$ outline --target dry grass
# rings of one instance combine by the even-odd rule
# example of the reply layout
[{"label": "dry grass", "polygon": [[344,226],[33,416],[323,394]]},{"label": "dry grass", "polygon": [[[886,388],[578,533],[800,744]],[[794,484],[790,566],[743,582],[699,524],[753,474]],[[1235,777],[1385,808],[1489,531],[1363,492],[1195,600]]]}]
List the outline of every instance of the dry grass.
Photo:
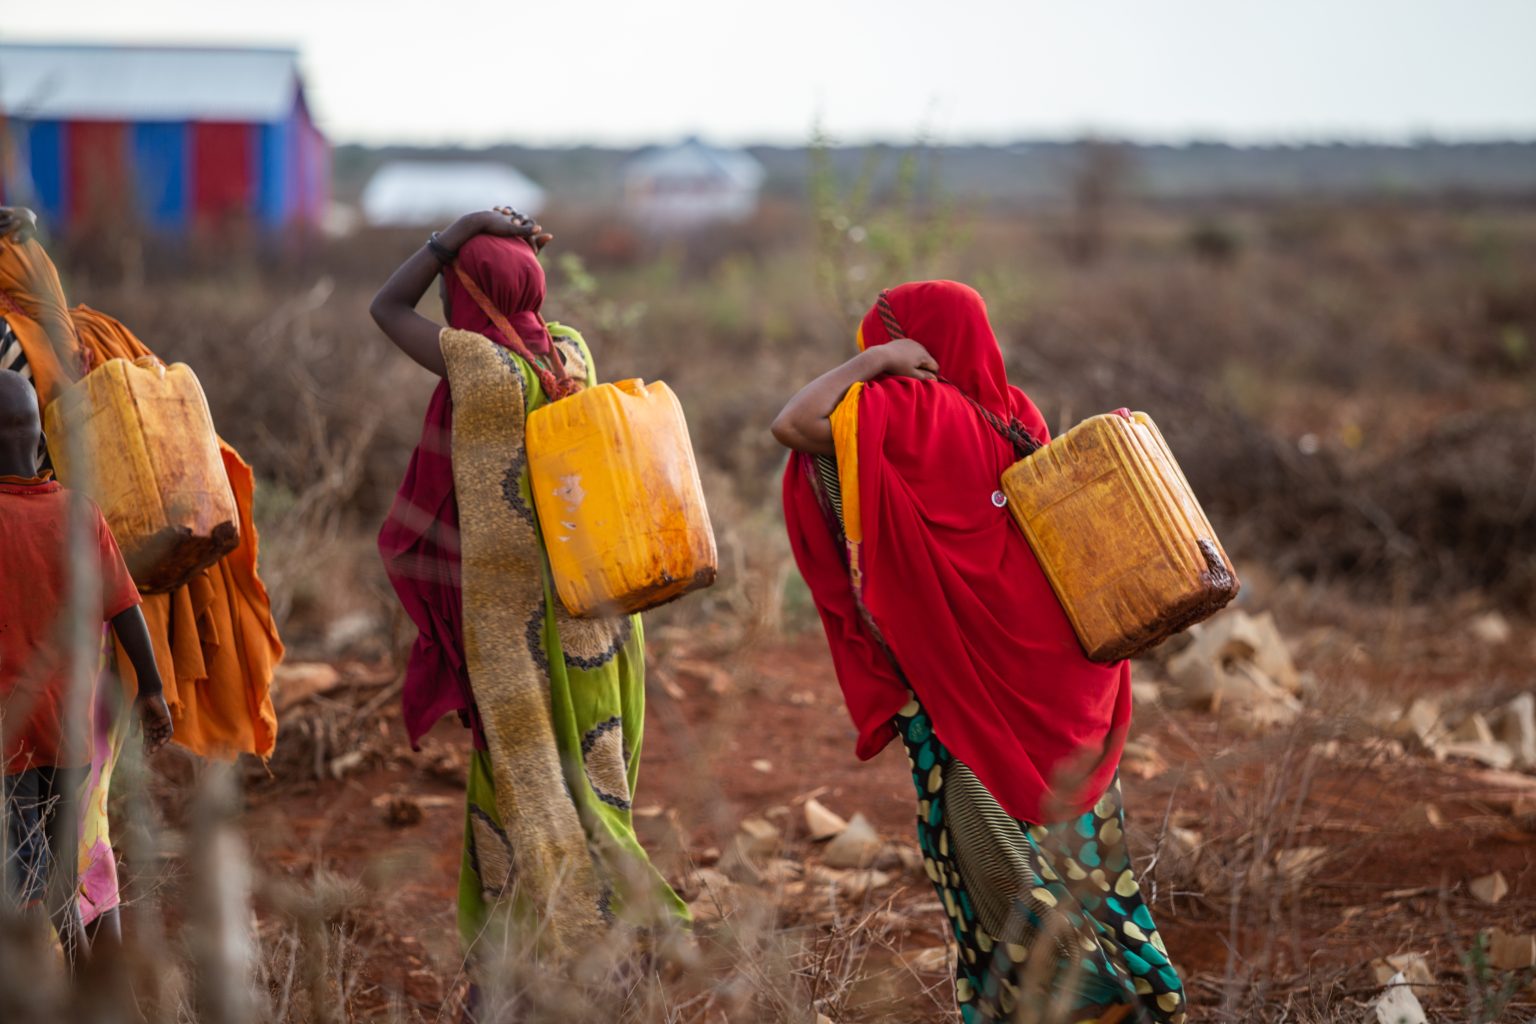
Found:
[{"label": "dry grass", "polygon": [[[816,622],[784,544],[776,503],[781,454],[764,427],[794,387],[851,352],[850,317],[883,285],[923,273],[971,280],[987,296],[1013,372],[1056,426],[1127,403],[1156,416],[1238,558],[1301,589],[1274,597],[1301,604],[1335,595],[1392,608],[1403,644],[1431,644],[1438,603],[1414,620],[1423,599],[1464,590],[1468,605],[1536,609],[1536,223],[1536,211],[1308,207],[1096,211],[1091,259],[1058,214],[977,215],[931,203],[916,185],[890,202],[870,203],[846,183],[822,182],[815,211],[769,205],[752,224],[714,236],[663,243],[633,236],[604,216],[550,213],[561,234],[551,274],[551,314],[586,329],[606,376],[665,377],[685,402],[721,543],[722,582],[711,592],[653,617],[663,657],[668,627],[697,631],[708,622],[715,660]],[[263,568],[289,641],[307,655],[397,658],[406,637],[370,540],[414,443],[430,382],[379,338],[364,312],[373,288],[417,238],[369,235],[278,262],[258,254],[170,265],[137,258],[64,268],[71,297],[113,311],[165,356],[197,367],[223,433],[253,462],[260,477]],[[430,951],[442,1010],[422,1016],[408,978],[379,979],[396,952],[376,927],[410,872],[434,868],[384,857],[361,877],[252,862],[235,826],[237,776],[213,769],[152,776],[131,756],[119,775],[117,825],[126,862],[128,949],[69,985],[35,926],[0,914],[0,1017],[7,1021],[254,1022],[459,1019],[469,972],[450,952]],[[1159,914],[1194,914],[1224,934],[1224,968],[1191,976],[1191,999],[1211,1021],[1358,1022],[1375,990],[1358,970],[1315,965],[1296,923],[1317,891],[1276,872],[1277,857],[1325,841],[1335,859],[1359,852],[1349,835],[1319,833],[1382,778],[1370,757],[1317,785],[1328,742],[1368,735],[1365,688],[1256,743],[1183,735],[1213,812],[1198,859],[1177,856],[1171,844],[1176,799],[1149,849]],[[952,1020],[949,988],[893,966],[890,908],[836,905],[825,919],[788,914],[770,890],[688,942],[663,936],[638,958],[623,933],[558,966],[539,956],[536,937],[514,929],[481,968],[492,1019],[626,1022]],[[375,712],[395,696],[387,681],[294,711],[271,768],[284,779],[326,779],[337,756],[360,750],[364,767],[385,757]],[[1468,959],[1444,1020],[1495,1022],[1513,980]],[[713,753],[700,748],[697,765],[705,800]]]}]

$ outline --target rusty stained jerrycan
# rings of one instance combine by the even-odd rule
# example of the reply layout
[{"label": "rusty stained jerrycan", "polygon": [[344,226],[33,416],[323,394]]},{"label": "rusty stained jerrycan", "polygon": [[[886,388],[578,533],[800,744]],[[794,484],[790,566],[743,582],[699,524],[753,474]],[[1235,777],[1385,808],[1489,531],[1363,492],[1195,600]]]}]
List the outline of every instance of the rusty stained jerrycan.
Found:
[{"label": "rusty stained jerrycan", "polygon": [[1159,430],[1146,413],[1122,411],[1089,418],[1006,470],[1001,478],[1009,509],[1025,534],[1088,656],[1095,661],[1113,661],[1142,654],[1168,637],[1214,614],[1235,597],[1240,587],[1232,565]]},{"label": "rusty stained jerrycan", "polygon": [[590,387],[530,413],[526,433],[530,484],[556,590],[568,613],[578,617],[596,617],[645,611],[712,584],[718,570],[716,545],[683,412],[674,394],[665,383],[632,379]]},{"label": "rusty stained jerrycan", "polygon": [[[137,360],[112,359],[97,367],[47,406],[44,416],[50,451],[60,482],[88,494],[100,507],[138,587],[147,594],[174,590],[239,546],[239,515],[221,456],[206,399],[194,373],[184,363],[166,366],[148,355]],[[71,463],[71,452],[78,449],[89,454],[89,473]]]}]

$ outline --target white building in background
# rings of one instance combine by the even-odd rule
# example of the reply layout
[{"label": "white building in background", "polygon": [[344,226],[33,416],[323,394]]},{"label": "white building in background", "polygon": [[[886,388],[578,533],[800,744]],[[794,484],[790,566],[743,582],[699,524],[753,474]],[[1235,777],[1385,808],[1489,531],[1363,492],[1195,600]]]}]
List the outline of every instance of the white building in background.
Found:
[{"label": "white building in background", "polygon": [[506,205],[531,216],[540,213],[546,198],[544,189],[509,164],[484,161],[394,161],[381,166],[365,186],[361,198],[362,215],[369,225],[411,227],[446,223],[468,211]]},{"label": "white building in background", "polygon": [[626,212],[633,220],[654,228],[690,228],[709,223],[742,221],[754,214],[766,172],[760,162],[746,151],[713,147],[694,137],[676,145],[646,150],[629,161],[624,168],[624,200]]}]

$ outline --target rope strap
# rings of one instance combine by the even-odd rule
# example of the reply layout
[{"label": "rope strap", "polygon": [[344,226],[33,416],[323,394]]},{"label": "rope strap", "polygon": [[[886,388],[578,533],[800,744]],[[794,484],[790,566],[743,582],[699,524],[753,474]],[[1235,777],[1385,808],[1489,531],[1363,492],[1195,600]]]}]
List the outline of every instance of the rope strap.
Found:
[{"label": "rope strap", "polygon": [[[1017,419],[1010,417],[1007,422],[939,373],[937,379],[955,389],[997,433],[1011,444],[1018,459],[1026,458],[1043,446],[1030,434]],[[891,339],[906,337],[890,303],[887,291],[882,291],[877,300],[876,306],[877,312]]]},{"label": "rope strap", "polygon": [[505,316],[489,299],[456,261],[452,267],[459,280],[476,304],[508,341],[514,351],[532,367],[551,403],[579,391],[579,382],[569,377],[558,353],[554,353],[556,361],[561,364],[559,377],[541,360],[533,354]]}]

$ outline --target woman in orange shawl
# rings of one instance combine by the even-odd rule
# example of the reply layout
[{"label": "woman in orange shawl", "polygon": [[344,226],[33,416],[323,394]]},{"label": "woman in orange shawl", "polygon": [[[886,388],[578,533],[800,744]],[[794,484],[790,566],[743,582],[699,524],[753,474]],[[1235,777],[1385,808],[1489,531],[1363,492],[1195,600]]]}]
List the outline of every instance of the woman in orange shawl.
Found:
[{"label": "woman in orange shawl", "polygon": [[[240,513],[241,542],[234,551],[175,592],[144,596],[143,607],[175,726],[175,742],[202,756],[228,758],[243,752],[268,758],[275,746],[276,720],[269,693],[273,670],[283,654],[266,591],[256,571],[258,540],[252,517],[253,473],[236,451],[220,440],[223,461]],[[32,235],[36,223],[28,211],[0,207],[0,363],[31,378],[43,408],[83,374],[111,359],[154,355],[128,328],[109,316],[82,305],[68,310],[55,266]],[[82,879],[102,878],[97,891],[82,891],[82,912],[89,918],[116,906],[115,875],[105,825],[105,793],[113,758],[107,758],[97,791],[86,795],[83,834],[95,848],[82,851]],[[131,694],[137,683],[131,666],[118,651],[118,670]]]}]

